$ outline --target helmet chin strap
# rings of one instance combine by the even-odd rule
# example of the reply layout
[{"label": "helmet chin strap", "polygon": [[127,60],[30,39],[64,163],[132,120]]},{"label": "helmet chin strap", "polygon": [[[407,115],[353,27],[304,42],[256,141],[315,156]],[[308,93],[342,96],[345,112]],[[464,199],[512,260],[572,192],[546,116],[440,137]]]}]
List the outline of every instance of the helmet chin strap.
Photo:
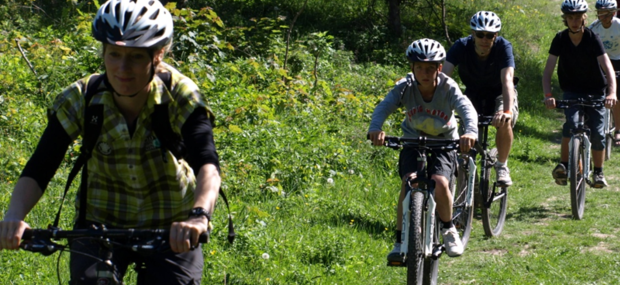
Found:
[{"label": "helmet chin strap", "polygon": [[584,26],[585,26],[583,21],[582,20],[582,25],[580,27],[577,32],[573,32],[570,27],[568,27],[568,31],[573,34],[577,34],[581,32],[583,32],[583,30]]}]

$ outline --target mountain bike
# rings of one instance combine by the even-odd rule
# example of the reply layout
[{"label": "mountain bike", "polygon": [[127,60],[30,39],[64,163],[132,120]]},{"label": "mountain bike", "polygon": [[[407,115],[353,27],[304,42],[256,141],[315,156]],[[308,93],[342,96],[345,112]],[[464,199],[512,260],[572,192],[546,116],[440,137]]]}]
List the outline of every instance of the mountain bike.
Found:
[{"label": "mountain bike", "polygon": [[[386,135],[384,146],[394,149],[407,148],[416,148],[420,154],[418,161],[418,169],[416,177],[407,179],[406,187],[407,193],[403,202],[402,241],[401,250],[402,262],[394,263],[388,263],[388,266],[407,266],[407,284],[437,284],[439,258],[445,249],[440,231],[442,224],[436,212],[435,191],[435,183],[427,172],[427,152],[431,153],[435,150],[459,150],[459,140],[439,139],[422,137],[414,138],[390,137]],[[463,240],[464,246],[470,234],[473,215],[473,191],[457,192],[451,181],[451,190],[453,194],[453,222]],[[473,171],[469,177],[467,172],[459,173],[459,177],[468,177],[469,181],[473,186]],[[448,178],[453,181],[455,177]],[[466,189],[474,189],[470,187]]]},{"label": "mountain bike", "polygon": [[[475,197],[477,202],[476,206],[481,209],[483,226],[486,236],[491,237],[498,236],[502,232],[505,222],[507,208],[508,186],[497,183],[497,180],[494,166],[497,161],[498,152],[496,148],[489,149],[490,145],[488,141],[489,136],[488,134],[489,128],[492,124],[493,116],[484,116],[480,115],[478,119],[478,131],[479,137],[470,153],[470,157],[475,161],[476,156],[480,153],[480,172],[475,179],[480,182],[475,187],[478,191]],[[464,171],[466,168],[476,164],[465,161],[459,161],[459,171]],[[470,184],[457,180],[457,188],[467,187],[471,187]]]},{"label": "mountain bike", "polygon": [[611,156],[612,149],[615,142],[615,135],[616,133],[615,122],[612,109],[606,109],[604,120],[605,124],[604,125],[604,131],[606,140],[605,155],[605,161],[609,160]]},{"label": "mountain bike", "polygon": [[594,184],[589,178],[591,174],[591,143],[589,137],[591,132],[587,125],[585,125],[585,108],[605,108],[604,100],[594,100],[582,98],[571,100],[556,100],[556,108],[561,109],[568,109],[575,106],[578,108],[578,122],[575,128],[571,130],[572,135],[569,142],[568,178],[570,185],[571,207],[573,218],[579,220],[583,218],[585,199],[585,185],[588,184],[591,188]]},{"label": "mountain bike", "polygon": [[[112,249],[116,247],[130,250],[145,255],[170,251],[170,246],[168,242],[170,231],[166,229],[108,229],[104,226],[93,226],[87,229],[65,230],[53,227],[46,229],[26,229],[22,236],[22,242],[19,247],[24,250],[41,254],[45,256],[49,256],[57,251],[70,251],[69,247],[69,243],[87,240],[95,241],[101,243],[102,247],[99,256],[94,256],[79,252],[78,253],[91,257],[99,262],[97,266],[97,273],[101,276],[111,276],[111,283],[105,284],[122,284],[122,280],[113,274],[111,269],[115,266],[111,262],[112,256]],[[199,238],[199,243],[208,243],[209,239],[209,233],[203,233]],[[58,284],[62,284],[60,274],[59,265],[57,269]],[[137,285],[143,285],[145,280],[141,280],[138,274]],[[54,242],[58,240],[67,240],[67,245]],[[140,267],[136,265],[136,272]]]}]

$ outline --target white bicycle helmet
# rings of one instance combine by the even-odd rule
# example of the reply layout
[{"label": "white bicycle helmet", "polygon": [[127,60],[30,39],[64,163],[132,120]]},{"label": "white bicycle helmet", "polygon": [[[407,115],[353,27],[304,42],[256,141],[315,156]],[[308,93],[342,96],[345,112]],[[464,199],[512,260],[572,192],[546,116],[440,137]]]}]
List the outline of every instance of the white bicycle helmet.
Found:
[{"label": "white bicycle helmet", "polygon": [[595,6],[596,9],[615,10],[617,9],[617,5],[616,0],[597,0]]},{"label": "white bicycle helmet", "polygon": [[501,21],[499,17],[493,12],[487,11],[480,11],[473,15],[470,21],[470,26],[472,30],[477,31],[484,31],[491,32],[495,33],[501,31]]},{"label": "white bicycle helmet", "polygon": [[173,22],[170,12],[157,0],[109,0],[100,7],[93,22],[92,29],[94,38],[102,42],[120,46],[131,47],[157,49],[163,47],[172,41],[173,29]]},{"label": "white bicycle helmet", "polygon": [[583,13],[587,12],[588,8],[588,3],[584,0],[564,0],[561,6],[561,11],[564,13]]},{"label": "white bicycle helmet", "polygon": [[443,46],[438,42],[431,39],[426,38],[415,41],[407,48],[406,55],[410,62],[443,62],[446,57],[446,52]]}]

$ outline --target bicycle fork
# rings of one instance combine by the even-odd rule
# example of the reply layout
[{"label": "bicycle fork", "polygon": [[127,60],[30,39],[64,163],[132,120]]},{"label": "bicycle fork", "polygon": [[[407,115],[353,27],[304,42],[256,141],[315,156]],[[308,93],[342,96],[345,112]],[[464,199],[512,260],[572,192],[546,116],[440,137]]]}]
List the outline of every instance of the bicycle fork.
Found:
[{"label": "bicycle fork", "polygon": [[[584,171],[583,172],[585,177],[584,178],[588,185],[591,185],[592,183],[590,180],[590,151],[591,143],[587,135],[581,135],[580,137],[583,144],[579,147],[583,147],[584,151],[584,161],[582,166]],[[573,159],[573,152],[569,151],[569,160],[568,175],[568,179],[572,178],[573,173],[571,172]],[[569,150],[574,148],[574,139],[569,140]]]},{"label": "bicycle fork", "polygon": [[[423,223],[421,231],[424,243],[423,252],[424,258],[433,255],[433,233],[435,229],[436,213],[436,203],[432,195],[428,195],[428,193],[422,190],[413,189],[408,191],[403,203],[403,214],[402,227],[401,242],[402,240],[401,249],[401,256],[407,256],[409,239],[409,226],[411,214],[411,196],[413,192],[424,192],[425,196],[425,203],[422,205],[424,209],[422,221]],[[437,257],[441,252],[437,253]]]},{"label": "bicycle fork", "polygon": [[467,162],[466,169],[468,174],[467,181],[467,192],[465,200],[466,202],[466,208],[469,208],[474,202],[474,194],[473,196],[474,191],[475,177],[477,169],[477,167],[474,158],[471,156],[467,156]]}]

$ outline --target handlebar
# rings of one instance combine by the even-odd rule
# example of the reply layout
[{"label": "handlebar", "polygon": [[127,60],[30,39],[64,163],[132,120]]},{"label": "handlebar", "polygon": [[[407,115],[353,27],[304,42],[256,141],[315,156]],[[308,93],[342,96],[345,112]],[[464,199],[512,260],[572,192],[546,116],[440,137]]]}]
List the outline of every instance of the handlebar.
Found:
[{"label": "handlebar", "polygon": [[[24,250],[34,252],[38,252],[44,255],[49,255],[60,249],[67,247],[56,243],[51,240],[68,239],[87,238],[105,241],[110,241],[117,245],[128,247],[135,251],[145,252],[164,251],[169,248],[168,242],[170,233],[169,229],[108,229],[104,227],[100,227],[87,229],[69,230],[63,230],[51,227],[47,229],[26,229],[21,237],[24,241],[19,246]],[[209,240],[209,232],[199,235],[199,243],[207,243]],[[114,240],[122,240],[123,242],[114,242]]]},{"label": "handlebar", "polygon": [[[390,136],[385,136],[384,140],[385,140],[384,146],[394,149],[399,149],[404,147],[408,147],[428,149],[455,150],[459,150],[460,140],[458,139],[448,139],[430,138],[423,136],[416,138],[410,138]],[[370,139],[370,137],[367,133],[367,139]]]},{"label": "handlebar", "polygon": [[573,106],[577,105],[586,107],[599,108],[605,107],[605,101],[603,100],[594,100],[583,98],[577,98],[579,99],[563,100],[556,100],[556,108],[561,109],[567,109]]}]

